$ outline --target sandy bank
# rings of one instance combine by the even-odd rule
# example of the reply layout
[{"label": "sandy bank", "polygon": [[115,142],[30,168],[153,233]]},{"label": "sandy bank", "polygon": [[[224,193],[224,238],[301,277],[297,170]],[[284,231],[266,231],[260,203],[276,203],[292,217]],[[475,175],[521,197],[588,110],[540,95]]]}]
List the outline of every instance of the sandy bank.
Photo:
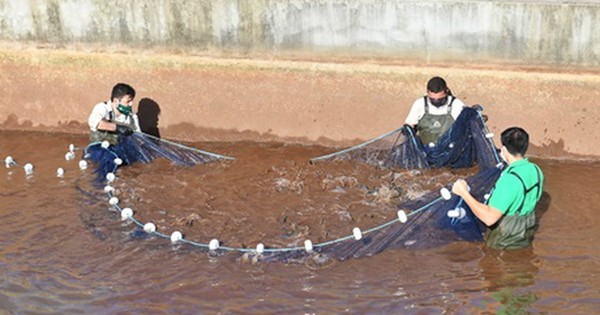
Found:
[{"label": "sandy bank", "polygon": [[45,130],[85,133],[87,116],[94,104],[107,99],[114,82],[128,82],[137,89],[136,106],[144,107],[147,124],[156,126],[164,137],[194,141],[275,140],[345,146],[371,138],[401,126],[412,102],[423,94],[428,78],[435,75],[444,76],[455,94],[469,105],[481,103],[490,119],[488,124],[492,132],[499,134],[505,127],[520,125],[530,132],[532,140],[531,154],[547,157],[599,157],[600,119],[600,72],[553,72],[547,69],[515,69],[466,65],[412,66],[404,62],[349,60],[337,64],[333,61],[245,59],[173,55],[133,52],[117,53],[94,53],[54,50],[0,50],[0,129]]}]

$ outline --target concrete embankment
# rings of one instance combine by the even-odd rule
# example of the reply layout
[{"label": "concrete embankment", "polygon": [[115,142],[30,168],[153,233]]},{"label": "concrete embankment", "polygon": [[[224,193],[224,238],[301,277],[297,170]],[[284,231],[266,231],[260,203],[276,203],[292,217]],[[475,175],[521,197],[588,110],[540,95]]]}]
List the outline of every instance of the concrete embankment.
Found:
[{"label": "concrete embankment", "polygon": [[393,0],[251,0],[188,1],[104,0],[72,1],[42,0],[36,1],[0,0],[0,40],[18,43],[28,42],[55,47],[97,44],[104,46],[121,45],[138,49],[160,48],[173,51],[250,53],[328,55],[344,55],[415,60],[427,62],[474,62],[487,64],[491,61],[511,64],[579,67],[600,66],[600,0],[580,0],[576,1],[554,0],[490,1],[468,0],[403,1]]}]

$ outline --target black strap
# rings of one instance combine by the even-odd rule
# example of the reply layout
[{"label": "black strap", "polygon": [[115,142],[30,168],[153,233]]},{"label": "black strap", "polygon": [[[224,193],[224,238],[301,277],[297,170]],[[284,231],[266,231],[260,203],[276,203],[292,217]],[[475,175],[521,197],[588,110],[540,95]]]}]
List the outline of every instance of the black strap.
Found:
[{"label": "black strap", "polygon": [[[109,115],[109,122],[112,122],[114,119],[114,114],[112,110],[113,109],[109,110],[108,117]],[[105,101],[104,104],[108,105],[107,101],[106,103]]]},{"label": "black strap", "polygon": [[541,184],[541,177],[539,168],[535,165],[534,166],[534,167],[536,171],[537,178],[537,182],[533,185],[531,187],[527,188],[525,183],[524,181],[519,174],[511,170],[507,173],[514,176],[521,182],[524,192],[524,196],[518,208],[517,213],[521,213],[524,202],[526,197],[533,189],[537,188],[538,190],[537,198],[541,198],[540,182]]},{"label": "black strap", "polygon": [[[450,114],[451,114],[452,109],[452,105],[454,101],[456,98],[452,95],[448,95],[450,98],[450,103],[448,104],[447,113]],[[428,103],[427,96],[424,96],[424,105],[425,113],[428,114],[429,112],[429,108]]]},{"label": "black strap", "polygon": [[451,99],[449,104],[448,107],[447,113],[450,114],[451,114],[452,109],[452,105],[455,99],[456,99],[453,95],[449,95],[449,96]]}]

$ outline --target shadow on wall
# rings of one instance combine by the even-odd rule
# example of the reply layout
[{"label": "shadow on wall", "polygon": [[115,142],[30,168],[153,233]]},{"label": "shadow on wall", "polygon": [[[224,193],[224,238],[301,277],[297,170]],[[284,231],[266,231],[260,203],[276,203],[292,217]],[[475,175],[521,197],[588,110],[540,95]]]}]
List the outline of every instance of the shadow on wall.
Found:
[{"label": "shadow on wall", "polygon": [[158,103],[153,100],[149,98],[142,98],[139,103],[137,115],[138,115],[140,126],[140,128],[143,132],[159,138],[160,138],[160,132],[158,126],[159,117],[160,113],[160,107]]}]

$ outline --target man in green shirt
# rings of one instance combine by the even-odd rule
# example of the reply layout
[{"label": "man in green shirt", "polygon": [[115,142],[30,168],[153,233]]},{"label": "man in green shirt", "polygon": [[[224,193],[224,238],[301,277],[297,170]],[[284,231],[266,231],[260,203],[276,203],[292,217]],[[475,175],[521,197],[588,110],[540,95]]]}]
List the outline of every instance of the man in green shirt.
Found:
[{"label": "man in green shirt", "polygon": [[469,193],[467,183],[463,180],[456,181],[452,188],[452,192],[463,198],[474,214],[489,228],[486,234],[486,244],[491,247],[502,249],[515,249],[529,246],[532,240],[535,229],[535,214],[534,209],[542,194],[544,177],[539,167],[524,157],[529,143],[529,137],[526,131],[517,127],[512,127],[502,132],[501,137],[502,146],[500,155],[509,165],[502,173],[495,185],[487,204],[479,202]]}]

